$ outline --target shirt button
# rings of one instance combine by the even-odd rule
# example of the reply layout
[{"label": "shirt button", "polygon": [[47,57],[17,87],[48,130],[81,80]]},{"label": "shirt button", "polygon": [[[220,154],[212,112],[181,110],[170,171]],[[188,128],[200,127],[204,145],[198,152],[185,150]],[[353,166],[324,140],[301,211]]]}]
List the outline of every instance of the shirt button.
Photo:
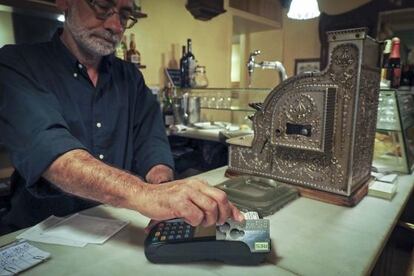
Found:
[{"label": "shirt button", "polygon": [[73,73],[73,75],[76,79],[78,75],[75,71],[75,73]]},{"label": "shirt button", "polygon": [[79,69],[82,69],[83,67],[83,65],[79,63],[78,66]]},{"label": "shirt button", "polygon": [[99,157],[99,159],[103,160],[104,159],[104,155],[102,154],[100,154]]},{"label": "shirt button", "polygon": [[99,122],[95,125],[99,128],[101,128],[102,124]]}]

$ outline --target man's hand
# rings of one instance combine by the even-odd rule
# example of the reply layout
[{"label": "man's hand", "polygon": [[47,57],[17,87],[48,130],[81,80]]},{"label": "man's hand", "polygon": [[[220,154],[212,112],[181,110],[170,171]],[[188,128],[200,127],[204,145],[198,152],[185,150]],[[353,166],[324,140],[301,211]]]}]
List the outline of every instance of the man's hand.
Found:
[{"label": "man's hand", "polygon": [[174,175],[172,170],[170,167],[160,164],[161,165],[156,165],[149,170],[145,178],[148,183],[155,184],[159,184],[165,182],[171,181],[174,179]]},{"label": "man's hand", "polygon": [[[217,224],[223,224],[228,218],[232,218],[238,221],[243,221],[244,217],[236,207],[232,203],[228,201],[227,196],[223,191],[208,185],[205,181],[197,179],[185,179],[162,184],[164,185],[146,185],[140,197],[141,199],[138,203],[135,199],[136,205],[132,208],[140,211],[144,215],[155,220],[165,220],[175,218],[182,218],[186,222],[194,226],[200,225],[207,226]],[[130,202],[134,201],[131,197]]]}]

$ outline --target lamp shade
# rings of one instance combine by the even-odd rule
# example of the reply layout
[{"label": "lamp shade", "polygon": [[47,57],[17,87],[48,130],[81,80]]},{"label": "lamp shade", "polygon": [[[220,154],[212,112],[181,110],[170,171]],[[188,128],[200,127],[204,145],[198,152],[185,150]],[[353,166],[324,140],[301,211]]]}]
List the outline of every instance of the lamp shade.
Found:
[{"label": "lamp shade", "polygon": [[292,19],[297,19],[302,20],[314,18],[319,16],[320,14],[319,8],[318,5],[317,0],[292,0],[287,16]]}]

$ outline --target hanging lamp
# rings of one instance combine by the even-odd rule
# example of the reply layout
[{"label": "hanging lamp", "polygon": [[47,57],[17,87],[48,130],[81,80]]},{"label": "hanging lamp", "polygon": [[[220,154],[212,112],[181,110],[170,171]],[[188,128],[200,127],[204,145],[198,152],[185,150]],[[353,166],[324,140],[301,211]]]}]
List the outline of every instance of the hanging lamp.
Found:
[{"label": "hanging lamp", "polygon": [[317,17],[321,14],[320,13],[317,0],[292,0],[287,16],[292,19],[304,20],[313,18]]}]

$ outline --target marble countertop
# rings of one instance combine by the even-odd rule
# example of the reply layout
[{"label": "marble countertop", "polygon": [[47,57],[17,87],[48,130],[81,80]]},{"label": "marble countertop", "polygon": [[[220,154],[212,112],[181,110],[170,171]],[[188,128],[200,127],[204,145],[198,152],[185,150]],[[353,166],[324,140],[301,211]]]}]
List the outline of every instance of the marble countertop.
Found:
[{"label": "marble countertop", "polygon": [[[274,214],[269,216],[273,251],[264,264],[254,267],[231,266],[218,263],[201,263],[158,265],[148,262],[144,255],[143,245],[145,237],[143,230],[149,220],[136,212],[102,205],[82,212],[91,215],[129,220],[130,224],[103,245],[88,245],[84,248],[67,247],[33,242],[32,244],[52,254],[52,259],[27,271],[27,275],[224,275],[362,275],[369,274],[391,233],[414,188],[414,175],[399,176],[398,192],[392,201],[367,196],[356,206],[351,208],[333,205],[302,197],[295,200]],[[198,175],[213,185],[217,184],[227,179],[224,174],[226,168],[224,167]],[[0,245],[13,241],[20,231],[0,237]]]}]

